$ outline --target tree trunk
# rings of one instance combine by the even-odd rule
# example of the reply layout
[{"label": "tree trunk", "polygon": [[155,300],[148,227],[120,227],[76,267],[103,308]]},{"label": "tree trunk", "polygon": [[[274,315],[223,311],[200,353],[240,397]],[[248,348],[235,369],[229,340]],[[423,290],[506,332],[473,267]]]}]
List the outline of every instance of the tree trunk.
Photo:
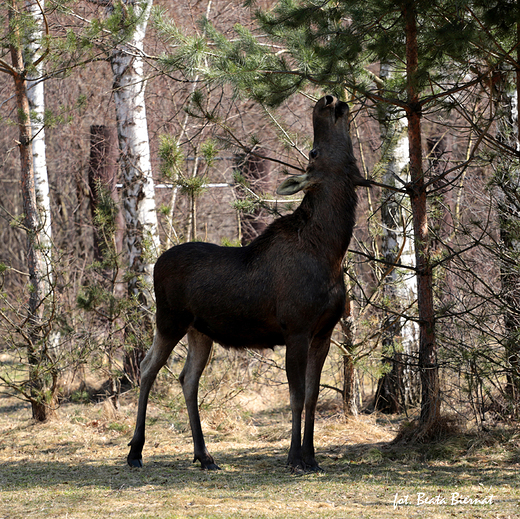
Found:
[{"label": "tree trunk", "polygon": [[[101,190],[106,191],[111,197],[115,208],[118,209],[120,201],[116,185],[118,168],[117,163],[117,132],[103,125],[91,125],[90,130],[90,140],[89,183],[89,189],[91,212],[94,221],[96,212],[101,202]],[[114,235],[105,237],[100,236],[98,229],[94,225],[94,255],[97,260],[103,259],[102,249],[106,247],[105,238],[113,241],[113,248],[116,254],[120,255],[123,249],[124,219],[122,212],[118,210],[113,216]]]},{"label": "tree trunk", "polygon": [[359,387],[359,382],[355,368],[354,357],[355,350],[354,341],[355,330],[354,329],[354,319],[352,313],[352,303],[348,292],[345,306],[345,310],[340,322],[343,334],[343,339],[342,344],[344,352],[343,359],[343,408],[345,416],[358,416],[361,404],[361,397]]},{"label": "tree trunk", "polygon": [[141,317],[142,329],[146,330],[138,341],[134,351],[129,352],[125,360],[125,369],[130,379],[138,383],[140,376],[139,365],[144,355],[143,341],[145,337],[152,334],[152,322],[149,310],[152,305],[152,277],[154,260],[160,252],[154,188],[150,159],[150,154],[145,103],[145,90],[144,63],[139,51],[143,50],[146,27],[152,4],[151,0],[145,4],[130,2],[139,20],[127,46],[121,45],[114,50],[111,56],[111,64],[114,77],[113,86],[120,154],[120,164],[123,180],[123,208],[126,224],[125,246],[132,275],[128,283],[129,295],[137,300],[143,309]]},{"label": "tree trunk", "polygon": [[46,157],[44,118],[45,106],[43,74],[43,61],[37,62],[42,55],[43,27],[44,22],[43,18],[44,0],[28,0],[26,4],[26,9],[34,19],[36,28],[31,34],[28,43],[24,49],[31,63],[36,63],[35,69],[31,74],[27,74],[27,94],[31,116],[32,146],[33,166],[36,200],[40,226],[40,244],[46,275],[42,280],[42,288],[44,297],[50,292],[53,279],[51,257],[52,240],[50,194]]},{"label": "tree trunk", "polygon": [[[501,152],[498,158],[496,169],[496,183],[498,187],[498,213],[501,247],[501,265],[502,301],[504,325],[504,345],[506,360],[506,393],[509,398],[512,413],[518,415],[520,411],[520,272],[519,264],[520,256],[520,237],[517,223],[520,219],[520,204],[518,200],[518,187],[520,180],[520,171],[518,165],[518,158],[506,152]],[[508,71],[503,70],[504,78],[496,83],[497,96],[496,101],[497,141],[506,145],[513,150],[520,150],[520,144],[518,118],[518,91],[508,91],[505,76]],[[516,71],[517,88],[520,88],[520,66]]]},{"label": "tree trunk", "polygon": [[[23,203],[24,223],[27,234],[27,261],[31,285],[28,306],[28,332],[26,337],[29,372],[30,399],[32,407],[33,418],[39,421],[45,421],[51,413],[57,377],[46,347],[46,342],[42,338],[41,328],[42,324],[44,289],[47,277],[47,266],[41,244],[41,231],[34,173],[30,109],[27,91],[26,71],[22,53],[22,39],[20,34],[18,17],[14,0],[11,0],[9,6],[9,17],[12,30],[10,49],[12,64],[11,74],[14,80],[18,117],[20,158],[21,162],[21,183]],[[50,389],[45,382],[45,373],[51,373],[52,383]]]},{"label": "tree trunk", "polygon": [[433,295],[433,279],[430,252],[430,240],[427,213],[427,198],[422,161],[421,118],[421,106],[416,82],[418,66],[418,53],[416,12],[412,3],[403,5],[402,9],[406,22],[406,39],[407,111],[411,184],[409,188],[414,229],[417,282],[417,291],[419,319],[419,370],[421,382],[421,400],[420,427],[425,428],[436,422],[440,415],[440,395]]},{"label": "tree trunk", "polygon": [[[412,232],[403,207],[407,202],[407,198],[390,190],[383,190],[381,207],[382,217],[382,254],[387,262],[383,290],[385,304],[389,310],[385,313],[383,328],[383,363],[391,366],[391,370],[383,374],[378,383],[374,407],[382,412],[399,413],[408,407],[417,403],[418,381],[412,366],[417,351],[418,329],[416,322],[405,317],[412,312],[411,308],[417,297],[417,285],[415,276],[409,271],[390,266],[394,263],[415,268],[415,261]],[[382,106],[379,120],[383,150],[382,161],[384,165],[383,184],[400,187],[409,183],[409,146],[406,119]],[[380,78],[384,81],[392,76],[392,66],[388,64],[381,64]]]},{"label": "tree trunk", "polygon": [[[246,182],[246,186],[239,185],[237,191],[237,196],[239,200],[247,200],[253,194],[259,195],[269,192],[271,172],[271,163],[267,159],[258,157],[252,154],[237,157],[237,167]],[[252,211],[239,214],[241,234],[240,238],[242,245],[246,245],[250,243],[266,229],[269,214],[266,209],[258,206]],[[260,148],[255,150],[260,155],[264,156],[268,155],[268,151]]]},{"label": "tree trunk", "polygon": [[[153,2],[147,2],[145,13],[140,13],[140,20],[129,43],[133,49],[118,48],[112,53],[111,64],[114,76],[113,89],[116,109],[117,125],[120,153],[120,163],[123,179],[123,209],[127,228],[125,239],[126,248],[129,255],[129,264],[135,276],[129,283],[129,290],[132,295],[144,296],[149,300],[148,290],[138,284],[137,277],[142,276],[145,283],[151,284],[152,279],[153,261],[149,258],[157,255],[160,247],[158,233],[154,186],[151,168],[145,101],[145,81],[143,59],[137,54],[142,49],[149,13]],[[133,4],[137,12],[141,9],[137,4]],[[148,243],[150,250],[145,250]]]}]

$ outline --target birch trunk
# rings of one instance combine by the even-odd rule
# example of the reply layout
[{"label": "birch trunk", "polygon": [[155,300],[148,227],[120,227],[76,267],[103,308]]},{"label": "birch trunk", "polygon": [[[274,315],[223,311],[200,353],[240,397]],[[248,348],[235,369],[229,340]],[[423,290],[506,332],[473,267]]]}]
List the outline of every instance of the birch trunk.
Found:
[{"label": "birch trunk", "polygon": [[131,335],[138,336],[137,345],[126,352],[124,362],[125,373],[130,380],[136,383],[140,381],[140,364],[144,356],[144,335],[151,335],[153,328],[149,310],[152,305],[153,264],[160,250],[153,178],[152,175],[145,103],[145,90],[144,63],[142,55],[147,24],[152,4],[151,0],[146,3],[140,3],[129,0],[125,0],[124,6],[131,6],[138,20],[133,33],[126,43],[118,45],[111,55],[111,65],[114,77],[113,90],[116,109],[117,127],[120,152],[120,164],[123,180],[122,204],[126,225],[125,246],[132,275],[128,283],[129,295],[135,298],[141,305],[140,327],[129,323],[133,327]]},{"label": "birch trunk", "polygon": [[44,18],[43,12],[44,8],[44,0],[27,0],[26,9],[34,19],[36,28],[31,34],[25,49],[28,62],[36,65],[27,75],[27,96],[29,101],[32,137],[32,147],[34,182],[40,229],[39,240],[44,266],[45,275],[42,279],[42,289],[45,296],[51,291],[52,279],[51,249],[52,243],[50,196],[46,157],[44,119],[45,102],[44,95],[43,66],[43,61],[38,61],[42,54],[42,49]]},{"label": "birch trunk", "polygon": [[[508,152],[502,152],[497,163],[496,183],[498,187],[498,214],[501,244],[501,264],[502,298],[505,338],[504,343],[507,369],[506,376],[506,393],[510,399],[512,412],[517,415],[520,413],[520,349],[519,343],[520,333],[520,270],[519,266],[520,254],[520,239],[517,222],[520,221],[520,205],[518,199],[518,192],[520,185],[520,172],[518,159]],[[497,140],[512,150],[520,151],[518,116],[518,103],[520,84],[520,67],[517,71],[517,91],[510,91],[504,82],[497,83],[496,115],[497,123]]]},{"label": "birch trunk", "polygon": [[[412,368],[412,360],[416,354],[419,331],[416,322],[405,317],[412,312],[417,295],[417,286],[416,279],[412,271],[396,267],[392,268],[390,264],[398,264],[407,267],[415,267],[412,226],[407,196],[385,189],[382,193],[382,253],[388,264],[383,289],[385,304],[389,308],[384,321],[383,354],[385,363],[391,362],[391,371],[384,374],[377,386],[375,408],[390,413],[398,413],[417,402],[417,385]],[[400,188],[409,183],[410,179],[409,168],[409,142],[407,132],[407,122],[404,114],[392,113],[385,110],[380,115],[380,131],[384,150],[382,159],[384,166],[383,183]],[[393,67],[388,64],[381,64],[380,78],[385,81],[393,75]]]},{"label": "birch trunk", "polygon": [[[120,165],[123,178],[123,209],[126,225],[125,247],[128,254],[129,265],[135,276],[129,281],[129,293],[137,297],[149,306],[151,302],[150,288],[152,283],[153,258],[157,257],[160,248],[153,179],[152,175],[145,103],[145,89],[144,64],[142,56],[144,37],[152,4],[151,0],[146,4],[124,2],[133,6],[139,19],[132,36],[127,44],[121,45],[112,52],[111,65],[114,76],[113,89],[116,110],[118,137],[120,150]],[[139,283],[139,278],[143,279],[143,284]]]}]

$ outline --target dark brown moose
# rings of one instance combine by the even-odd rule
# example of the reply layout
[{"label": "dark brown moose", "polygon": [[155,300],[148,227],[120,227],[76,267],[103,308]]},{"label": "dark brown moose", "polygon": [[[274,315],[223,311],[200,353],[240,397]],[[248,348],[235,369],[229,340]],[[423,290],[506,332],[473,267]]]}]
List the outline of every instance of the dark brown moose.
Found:
[{"label": "dark brown moose", "polygon": [[[342,262],[352,235],[357,200],[355,186],[368,184],[357,168],[348,131],[348,105],[328,95],[317,101],[313,111],[314,143],[306,173],[286,179],[276,191],[283,196],[305,191],[305,195],[299,207],[292,214],[279,218],[249,245],[244,247],[223,247],[206,243],[188,243],[173,247],[160,256],[155,266],[154,279],[157,310],[155,342],[141,364],[142,376],[136,427],[127,461],[131,467],[142,467],[142,451],[145,440],[145,418],[149,393],[157,374],[178,342],[187,332],[189,349],[180,379],[187,406],[194,444],[194,461],[199,460],[203,469],[219,469],[206,447],[201,426],[197,400],[199,380],[208,360],[213,342],[232,348],[271,348],[277,345],[286,345],[286,371],[289,384],[292,415],[292,432],[287,465],[298,471],[319,471],[313,442],[315,412],[322,368],[329,349],[331,334],[344,310],[345,296]],[[301,433],[302,412],[305,408],[303,444]]]}]

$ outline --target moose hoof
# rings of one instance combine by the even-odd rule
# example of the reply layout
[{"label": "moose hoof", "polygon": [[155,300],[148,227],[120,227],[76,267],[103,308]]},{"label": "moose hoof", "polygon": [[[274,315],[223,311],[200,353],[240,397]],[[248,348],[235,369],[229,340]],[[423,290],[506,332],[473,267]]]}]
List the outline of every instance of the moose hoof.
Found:
[{"label": "moose hoof", "polygon": [[213,458],[205,448],[201,455],[195,454],[194,456],[193,463],[199,461],[201,465],[201,470],[210,470],[212,471],[221,470],[219,466],[215,462]]},{"label": "moose hoof", "polygon": [[127,461],[128,465],[132,468],[141,468],[143,467],[143,463],[142,459],[128,459]]},{"label": "moose hoof", "polygon": [[313,465],[315,466],[308,466],[305,468],[305,472],[310,473],[315,473],[324,474],[325,472],[325,470],[318,465]]},{"label": "moose hoof", "polygon": [[294,463],[288,463],[288,466],[292,474],[299,475],[307,474],[312,473],[325,473],[325,470],[320,467],[319,465],[315,464],[309,465],[311,464],[307,464],[303,463],[292,464]]},{"label": "moose hoof", "polygon": [[214,471],[221,470],[221,468],[213,462],[209,463],[204,466],[201,466],[201,469],[204,470],[209,470]]}]

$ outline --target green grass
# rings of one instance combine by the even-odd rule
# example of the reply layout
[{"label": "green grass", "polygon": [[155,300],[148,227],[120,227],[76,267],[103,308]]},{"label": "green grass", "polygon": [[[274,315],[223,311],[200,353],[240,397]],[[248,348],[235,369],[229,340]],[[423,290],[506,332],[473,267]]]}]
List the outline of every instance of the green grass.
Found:
[{"label": "green grass", "polygon": [[[433,446],[392,446],[388,443],[396,434],[386,424],[378,424],[375,416],[363,417],[345,424],[338,416],[318,419],[316,436],[317,456],[326,474],[293,475],[285,467],[289,428],[287,408],[260,411],[229,406],[225,409],[211,409],[203,416],[208,446],[223,471],[205,473],[192,463],[192,447],[189,431],[174,426],[170,412],[157,403],[151,405],[144,456],[145,467],[139,470],[127,468],[125,461],[135,413],[135,395],[128,395],[116,417],[101,405],[70,404],[61,409],[57,418],[44,424],[33,423],[28,408],[14,406],[4,398],[0,400],[0,519],[50,518],[87,519],[110,518],[342,518],[486,518],[503,519],[520,517],[519,434],[511,429],[499,429],[489,435],[461,434]],[[473,499],[492,499],[490,504],[450,503],[453,493]],[[409,504],[394,507],[395,496]]]}]

